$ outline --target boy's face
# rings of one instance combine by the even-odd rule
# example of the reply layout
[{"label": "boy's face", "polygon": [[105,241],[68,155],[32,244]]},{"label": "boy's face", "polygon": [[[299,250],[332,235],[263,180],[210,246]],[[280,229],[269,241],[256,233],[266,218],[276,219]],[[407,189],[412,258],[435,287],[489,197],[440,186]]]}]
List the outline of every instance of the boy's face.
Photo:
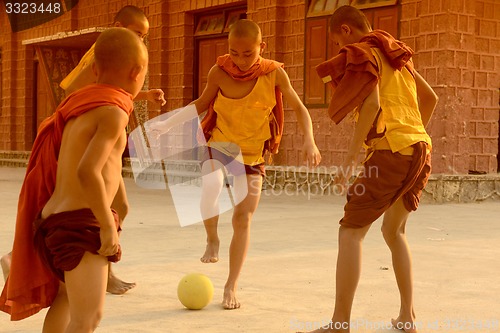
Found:
[{"label": "boy's face", "polygon": [[259,57],[265,46],[265,43],[261,42],[257,39],[252,37],[238,37],[230,36],[228,40],[229,48],[229,54],[231,59],[241,71],[245,72],[251,68],[259,58]]},{"label": "boy's face", "polygon": [[127,28],[133,32],[138,35],[141,40],[144,40],[149,31],[149,24],[148,20],[144,19],[145,20],[138,20],[131,24],[127,26],[124,26],[119,22],[116,23],[116,26]]}]

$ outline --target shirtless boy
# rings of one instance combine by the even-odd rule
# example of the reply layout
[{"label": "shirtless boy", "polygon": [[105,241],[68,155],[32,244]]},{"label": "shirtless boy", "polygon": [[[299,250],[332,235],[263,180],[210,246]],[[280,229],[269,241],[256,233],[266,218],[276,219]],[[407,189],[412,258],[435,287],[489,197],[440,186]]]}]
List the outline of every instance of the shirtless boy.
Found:
[{"label": "shirtless boy", "polygon": [[[13,320],[23,319],[50,305],[45,319],[43,332],[93,332],[101,321],[107,284],[108,262],[120,260],[121,251],[118,237],[119,225],[118,217],[112,209],[112,203],[120,191],[124,191],[121,173],[121,158],[126,142],[125,128],[134,105],[132,101],[143,85],[148,65],[148,54],[145,46],[135,34],[125,28],[112,28],[102,33],[96,43],[94,69],[98,83],[89,85],[68,96],[60,105],[53,116],[43,122],[35,141],[20,199],[20,207],[27,208],[18,214],[13,251],[11,271],[0,300],[0,309],[11,314]],[[29,238],[36,240],[28,243]]]},{"label": "shirtless boy", "polygon": [[[87,51],[78,64],[63,80],[60,85],[65,91],[66,96],[79,89],[88,85],[96,82],[96,77],[92,67],[94,60],[95,43],[91,48]],[[132,5],[127,5],[120,9],[114,18],[113,26],[126,28],[133,32],[143,41],[149,31],[149,23],[147,17],[141,9]],[[133,288],[137,284],[122,281],[113,273],[110,263],[109,270],[107,291],[113,294],[122,294]],[[151,89],[147,90],[141,90],[134,99],[135,101],[146,100],[162,105],[166,103],[164,96],[164,92],[160,89]],[[128,212],[128,203],[125,196],[122,196],[120,191],[113,204],[113,208],[117,211],[121,225]],[[5,281],[10,271],[11,253],[3,255],[0,259],[0,263]]]}]

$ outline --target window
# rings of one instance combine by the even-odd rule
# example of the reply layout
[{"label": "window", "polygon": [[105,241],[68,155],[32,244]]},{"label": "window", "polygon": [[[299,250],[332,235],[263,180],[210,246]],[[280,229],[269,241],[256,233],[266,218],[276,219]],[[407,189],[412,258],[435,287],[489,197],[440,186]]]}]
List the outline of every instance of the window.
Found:
[{"label": "window", "polygon": [[309,8],[307,17],[320,16],[332,14],[335,9],[341,6],[345,5],[349,5],[352,0],[313,0]]},{"label": "window", "polygon": [[360,9],[378,7],[384,6],[395,5],[397,2],[397,0],[353,0],[353,1],[352,5]]},{"label": "window", "polygon": [[368,19],[374,29],[381,29],[385,30],[397,38],[398,36],[398,15],[397,0],[312,0],[307,12],[305,32],[305,60],[304,101],[307,106],[312,107],[325,107],[330,100],[331,90],[316,74],[315,67],[322,62],[332,57],[338,53],[338,48],[333,45],[328,36],[328,19],[335,9],[344,5],[351,5],[362,10]]},{"label": "window", "polygon": [[231,25],[238,20],[246,18],[246,11],[242,9],[243,10],[237,10],[217,13],[217,14],[201,16],[198,21],[197,27],[195,31],[195,36],[212,35],[224,33],[228,32]]}]

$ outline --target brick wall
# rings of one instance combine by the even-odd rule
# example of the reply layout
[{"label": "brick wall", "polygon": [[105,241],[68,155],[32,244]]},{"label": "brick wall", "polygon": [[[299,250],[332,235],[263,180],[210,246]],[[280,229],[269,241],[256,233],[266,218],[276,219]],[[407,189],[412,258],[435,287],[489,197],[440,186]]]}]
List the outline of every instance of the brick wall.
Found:
[{"label": "brick wall", "polygon": [[[133,4],[144,9],[150,21],[150,32],[147,40],[150,53],[149,87],[161,87],[166,93],[167,104],[161,111],[170,110],[187,104],[193,99],[194,63],[194,16],[203,11],[247,3],[247,16],[261,25],[267,48],[263,56],[284,62],[292,84],[299,96],[304,97],[304,31],[307,0],[250,0],[246,1],[224,0],[150,0],[123,1],[80,0],[77,6],[57,19],[28,30],[12,33],[4,10],[0,10],[0,47],[2,54],[2,86],[0,122],[0,150],[30,150],[32,141],[33,97],[33,46],[20,44],[23,40],[92,27],[110,25],[115,14],[124,4]],[[401,0],[400,37],[416,51],[414,58],[417,70],[425,77],[440,96],[440,103],[428,128],[434,143],[433,160],[435,173],[466,173],[470,170],[496,172],[498,143],[500,44],[500,3],[496,0]],[[316,140],[322,153],[324,166],[338,165],[345,156],[353,128],[352,122],[346,121],[337,126],[327,117],[326,110],[310,108]],[[273,162],[277,165],[301,165],[302,136],[293,111],[286,107],[285,133],[280,151]],[[148,105],[149,118],[158,115],[161,109],[153,105]]]},{"label": "brick wall", "polygon": [[434,143],[433,160],[434,173],[466,173],[470,170],[486,172],[496,172],[497,168],[499,107],[498,102],[500,59],[500,2],[493,0],[402,0],[401,39],[409,44],[416,52],[414,59],[417,70],[424,76],[439,95],[440,101],[428,128]]}]

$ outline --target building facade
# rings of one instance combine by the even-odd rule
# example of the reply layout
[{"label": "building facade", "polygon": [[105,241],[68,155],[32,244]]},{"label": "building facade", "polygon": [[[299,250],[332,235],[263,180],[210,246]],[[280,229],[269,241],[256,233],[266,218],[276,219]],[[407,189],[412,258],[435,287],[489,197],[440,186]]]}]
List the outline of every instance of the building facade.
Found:
[{"label": "building facade", "polygon": [[[314,66],[336,53],[328,38],[327,18],[337,6],[349,3],[363,10],[375,28],[387,30],[410,46],[415,52],[414,59],[415,67],[438,93],[440,101],[428,128],[433,141],[433,174],[497,173],[499,166],[500,2],[496,0],[249,0],[112,0],[108,1],[86,0],[51,1],[53,8],[58,4],[59,12],[44,20],[39,13],[12,13],[12,1],[5,0],[0,3],[0,151],[30,151],[40,121],[51,114],[64,95],[57,85],[95,40],[102,29],[111,25],[116,12],[126,4],[136,5],[144,10],[150,21],[150,31],[146,41],[150,55],[148,86],[165,90],[167,103],[162,109],[152,104],[145,106],[145,117],[152,118],[163,112],[186,105],[200,94],[206,81],[206,74],[218,55],[227,53],[227,28],[234,20],[245,17],[254,20],[261,26],[266,47],[263,56],[284,62],[293,86],[310,111],[313,122],[316,140],[323,157],[322,166],[338,166],[346,153],[353,126],[348,120],[336,126],[328,117],[326,109],[331,93],[314,72]],[[280,150],[273,163],[280,166],[300,166],[301,135],[293,111],[287,108],[285,112],[285,131]],[[49,1],[33,1],[41,5]]]}]

